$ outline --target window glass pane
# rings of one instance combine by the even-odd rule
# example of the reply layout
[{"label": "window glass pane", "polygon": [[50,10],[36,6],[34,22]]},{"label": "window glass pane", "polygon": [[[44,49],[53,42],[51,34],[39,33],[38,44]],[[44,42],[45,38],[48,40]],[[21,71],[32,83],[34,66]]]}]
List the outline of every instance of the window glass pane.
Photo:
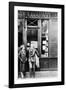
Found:
[{"label": "window glass pane", "polygon": [[41,53],[43,57],[48,57],[48,20],[42,20],[41,23],[42,30],[41,31]]},{"label": "window glass pane", "polygon": [[57,19],[51,19],[49,22],[49,57],[57,57],[57,50],[58,44],[57,46],[58,42],[57,40],[58,36],[58,33],[57,35],[58,31],[58,28]]}]

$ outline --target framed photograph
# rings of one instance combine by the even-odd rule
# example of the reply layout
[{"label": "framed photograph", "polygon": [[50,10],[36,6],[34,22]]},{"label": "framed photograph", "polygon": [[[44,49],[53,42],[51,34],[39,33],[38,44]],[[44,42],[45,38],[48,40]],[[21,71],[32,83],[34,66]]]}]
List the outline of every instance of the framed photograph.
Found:
[{"label": "framed photograph", "polygon": [[9,2],[9,88],[24,87],[30,87],[41,86],[58,85],[63,85],[64,83],[64,5],[46,4],[31,3],[17,2]]}]

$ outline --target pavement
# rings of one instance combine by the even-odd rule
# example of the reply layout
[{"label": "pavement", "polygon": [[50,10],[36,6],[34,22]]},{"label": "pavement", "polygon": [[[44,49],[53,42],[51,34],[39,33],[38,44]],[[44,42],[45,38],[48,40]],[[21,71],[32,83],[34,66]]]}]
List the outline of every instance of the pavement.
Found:
[{"label": "pavement", "polygon": [[[46,77],[56,77],[57,75],[57,71],[36,71],[35,74],[35,78],[39,78]],[[26,78],[30,78],[30,73],[28,72],[26,72]]]}]

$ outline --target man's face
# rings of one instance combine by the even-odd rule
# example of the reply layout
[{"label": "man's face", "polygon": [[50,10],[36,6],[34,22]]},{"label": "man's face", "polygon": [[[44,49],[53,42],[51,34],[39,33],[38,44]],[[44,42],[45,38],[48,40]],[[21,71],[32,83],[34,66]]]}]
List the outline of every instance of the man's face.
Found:
[{"label": "man's face", "polygon": [[26,54],[25,49],[22,49],[22,55],[25,55]]},{"label": "man's face", "polygon": [[28,51],[30,47],[27,47],[27,49]]}]

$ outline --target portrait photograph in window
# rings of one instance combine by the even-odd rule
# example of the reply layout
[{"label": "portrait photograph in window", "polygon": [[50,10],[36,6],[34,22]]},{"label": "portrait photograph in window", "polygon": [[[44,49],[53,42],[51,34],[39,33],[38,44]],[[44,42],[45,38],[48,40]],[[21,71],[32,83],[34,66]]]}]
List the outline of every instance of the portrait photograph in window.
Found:
[{"label": "portrait photograph in window", "polygon": [[10,88],[23,87],[41,86],[56,85],[63,85],[64,83],[64,5],[46,4],[38,4],[32,3],[14,2],[9,2],[9,86]]}]

